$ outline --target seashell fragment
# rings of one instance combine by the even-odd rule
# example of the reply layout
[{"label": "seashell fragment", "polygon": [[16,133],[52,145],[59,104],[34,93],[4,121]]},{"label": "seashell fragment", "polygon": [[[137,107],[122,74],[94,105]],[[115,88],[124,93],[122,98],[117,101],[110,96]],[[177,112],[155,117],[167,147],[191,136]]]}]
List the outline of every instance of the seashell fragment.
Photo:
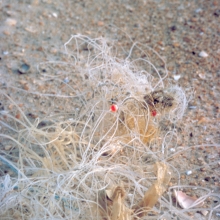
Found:
[{"label": "seashell fragment", "polygon": [[194,205],[197,207],[203,205],[203,202],[197,203],[196,201],[199,199],[195,197],[191,197],[187,195],[181,191],[178,191],[174,190],[174,192],[176,199],[178,203],[182,208],[187,209]]}]

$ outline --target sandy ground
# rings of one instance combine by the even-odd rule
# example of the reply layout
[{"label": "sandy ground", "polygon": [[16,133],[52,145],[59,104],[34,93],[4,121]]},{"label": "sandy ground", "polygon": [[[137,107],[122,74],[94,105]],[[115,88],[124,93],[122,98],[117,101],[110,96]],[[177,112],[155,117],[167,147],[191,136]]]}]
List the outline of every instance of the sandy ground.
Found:
[{"label": "sandy ground", "polygon": [[[64,48],[64,43],[68,41],[72,34],[80,33],[92,37],[103,37],[115,41],[118,46],[123,47],[126,55],[132,44],[130,40],[141,43],[143,47],[151,47],[165,59],[168,71],[169,82],[183,87],[188,95],[189,104],[182,122],[178,127],[179,135],[177,143],[178,147],[190,147],[190,150],[178,156],[175,166],[181,170],[180,179],[173,179],[171,184],[176,185],[179,180],[182,185],[201,186],[206,187],[216,193],[220,193],[220,119],[220,18],[220,2],[216,0],[189,1],[185,0],[142,0],[138,1],[126,0],[112,1],[108,0],[104,1],[100,0],[89,1],[65,0],[61,1],[57,0],[21,0],[17,1],[9,0],[1,0],[0,5],[0,84],[3,90],[7,93],[7,85],[14,86],[28,91],[35,83],[41,82],[37,70],[37,65],[42,62],[53,61],[65,61]],[[35,105],[30,103],[24,109],[25,114],[41,116]],[[26,101],[16,93],[11,95],[13,99],[19,100],[22,104]],[[160,69],[165,67],[156,59],[151,61]],[[5,106],[3,101],[0,108],[7,110],[11,106]],[[192,171],[192,175],[186,175],[185,171]],[[0,175],[8,172],[2,168]],[[141,54],[135,54],[133,58],[141,56]],[[215,215],[212,219],[219,219]],[[3,150],[5,145],[0,145]],[[55,93],[59,90],[54,88]],[[220,203],[216,200],[215,205]],[[190,188],[188,193],[192,193]]]}]

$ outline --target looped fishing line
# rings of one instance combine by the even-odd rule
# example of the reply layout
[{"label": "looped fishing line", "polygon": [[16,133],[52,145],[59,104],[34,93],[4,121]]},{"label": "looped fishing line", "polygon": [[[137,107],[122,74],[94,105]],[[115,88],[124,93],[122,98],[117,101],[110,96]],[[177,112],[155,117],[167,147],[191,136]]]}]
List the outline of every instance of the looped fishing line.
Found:
[{"label": "looped fishing line", "polygon": [[[160,121],[165,117],[175,123],[182,118],[187,102],[183,89],[175,86],[165,89],[165,83],[154,65],[148,60],[140,59],[158,74],[159,78],[155,78],[151,74],[135,65],[138,60],[132,61],[130,59],[134,49],[140,49],[139,44],[134,44],[125,60],[117,58],[115,48],[103,38],[92,39],[83,35],[73,35],[65,45],[65,51],[72,63],[54,62],[41,63],[37,68],[44,80],[41,86],[45,89],[40,94],[36,89],[27,91],[18,90],[28,98],[35,97],[35,104],[39,111],[44,111],[44,118],[38,118],[34,121],[27,117],[21,108],[5,93],[1,91],[1,95],[9,103],[13,103],[22,115],[21,121],[15,118],[12,112],[2,114],[8,117],[8,121],[0,120],[1,124],[4,128],[5,133],[0,135],[5,144],[9,138],[15,145],[19,152],[11,150],[12,156],[0,155],[0,161],[15,173],[11,176],[0,177],[1,185],[1,193],[0,210],[4,220],[8,215],[14,218],[57,219],[98,219],[99,214],[98,193],[103,190],[122,184],[128,196],[126,200],[129,208],[137,204],[154,181],[155,177],[152,170],[152,162],[161,161],[169,157],[169,152],[164,148],[170,148],[166,142],[172,141],[168,138],[172,133],[176,136],[175,130],[168,131],[165,138],[161,137]],[[169,201],[162,197],[163,210],[169,217],[169,210],[178,213],[176,206],[171,205]],[[160,208],[154,206],[155,219],[160,216]],[[168,108],[165,102],[171,95],[172,104]],[[46,74],[40,70],[47,67],[51,70]],[[147,158],[151,158],[151,163],[146,163]],[[55,89],[54,92],[47,89],[51,85],[51,90]],[[47,81],[47,88],[43,85]],[[12,188],[17,185],[16,191]],[[65,71],[59,75],[60,70]],[[10,129],[10,135],[6,134]]]}]

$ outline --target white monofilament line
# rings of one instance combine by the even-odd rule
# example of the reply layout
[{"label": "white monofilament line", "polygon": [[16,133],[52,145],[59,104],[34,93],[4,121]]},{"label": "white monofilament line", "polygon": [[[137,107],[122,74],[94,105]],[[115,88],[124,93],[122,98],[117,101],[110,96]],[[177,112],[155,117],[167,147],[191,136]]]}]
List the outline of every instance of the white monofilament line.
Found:
[{"label": "white monofilament line", "polygon": [[[135,109],[144,107],[142,100],[147,90],[153,91],[159,88],[165,88],[164,77],[161,77],[156,67],[149,60],[140,58],[133,61],[129,60],[135,48],[142,50],[138,44],[133,44],[125,60],[119,59],[114,54],[113,47],[103,38],[92,39],[86,36],[77,34],[72,36],[64,45],[65,53],[72,59],[72,63],[58,62],[56,63],[76,68],[79,76],[88,75],[87,88],[75,88],[73,83],[65,84],[67,89],[78,92],[76,96],[62,93],[54,94],[47,92],[41,94],[35,91],[26,91],[18,90],[27,96],[40,95],[41,99],[53,102],[55,97],[60,101],[66,99],[73,108],[77,97],[82,106],[82,110],[71,120],[63,120],[48,113],[46,119],[52,123],[45,128],[39,126],[41,120],[37,118],[34,124],[29,120],[23,111],[12,98],[5,94],[0,93],[8,99],[8,103],[13,103],[24,119],[19,120],[10,113],[1,112],[2,117],[7,115],[8,121],[1,120],[1,125],[7,132],[0,135],[3,140],[11,140],[15,146],[11,151],[13,155],[12,160],[9,153],[1,151],[0,160],[17,174],[12,177],[6,175],[0,178],[1,185],[0,189],[0,212],[4,214],[4,219],[11,215],[20,218],[41,219],[97,219],[98,213],[97,197],[99,190],[103,190],[122,184],[128,196],[127,200],[129,208],[138,203],[155,179],[152,168],[152,163],[147,163],[143,160],[144,156],[166,162],[180,178],[180,173],[168,160],[173,158],[164,149],[169,147],[166,138],[170,135],[177,136],[174,130],[167,132],[162,139],[162,147],[157,145],[157,139],[150,142],[149,146],[141,141],[141,135],[137,133],[139,128],[138,120],[134,119],[134,129],[129,127],[122,119],[122,113],[130,111],[127,104],[132,104]],[[176,85],[167,90],[174,95],[176,106],[166,117],[175,123],[182,118],[185,109],[187,105],[187,101],[184,91]],[[160,214],[160,208],[154,207],[153,211],[157,214],[156,219],[162,215],[166,218],[171,217],[170,210],[185,219],[187,215],[179,210],[176,205],[172,204],[171,195],[169,201],[164,196],[160,199],[164,214]],[[158,75],[157,81],[153,83],[152,77],[149,73],[134,65],[137,60],[143,61],[152,68]],[[62,83],[63,75],[55,75],[52,72],[40,75],[46,79],[53,79],[53,83]],[[109,107],[111,98],[117,98],[117,104],[118,108],[116,112],[110,112]],[[118,132],[122,124],[127,134],[118,137]],[[146,117],[145,133],[150,125],[151,117]],[[132,117],[144,117],[141,110],[137,113],[131,113]],[[57,62],[45,62],[37,66],[40,73],[40,65],[52,65]],[[64,75],[74,81],[72,70]],[[94,96],[87,98],[88,87]],[[69,47],[74,42],[75,51],[70,51]],[[82,51],[85,43],[89,51]],[[150,110],[147,106],[146,115],[150,115]],[[154,124],[158,123],[158,119],[152,119]],[[64,110],[63,115],[68,117],[68,115]],[[169,188],[173,190],[179,186]],[[128,138],[126,143],[123,138]]]}]

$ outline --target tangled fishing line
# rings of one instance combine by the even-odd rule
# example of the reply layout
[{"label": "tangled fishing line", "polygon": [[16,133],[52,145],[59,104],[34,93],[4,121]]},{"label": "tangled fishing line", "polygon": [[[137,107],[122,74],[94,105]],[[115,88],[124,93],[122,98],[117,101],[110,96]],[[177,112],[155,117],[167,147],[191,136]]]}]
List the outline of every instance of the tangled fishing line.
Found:
[{"label": "tangled fishing line", "polygon": [[[27,91],[11,86],[7,87],[11,94],[2,90],[0,99],[14,107],[7,110],[1,109],[1,132],[0,136],[2,144],[12,146],[8,151],[1,150],[0,155],[1,164],[11,171],[0,178],[0,207],[1,219],[138,219],[144,217],[148,219],[169,219],[174,214],[179,215],[181,219],[187,219],[188,216],[172,203],[170,195],[164,193],[169,186],[169,182],[175,169],[169,165],[167,159],[170,155],[169,144],[176,135],[175,125],[170,130],[163,130],[161,125],[163,121],[174,125],[182,118],[187,104],[185,93],[180,87],[163,83],[166,76],[166,69],[162,77],[154,65],[147,59],[141,58],[132,60],[131,55],[134,47],[138,48],[137,44],[133,46],[127,56],[117,56],[117,49],[104,38],[92,39],[82,35],[74,35],[65,45],[65,61],[40,63],[38,67],[38,84],[34,85],[32,90]],[[22,100],[12,98],[15,92],[27,100],[32,100],[29,104],[36,109],[37,118],[24,112],[25,107],[20,105]],[[148,66],[143,71],[142,66]]]}]

